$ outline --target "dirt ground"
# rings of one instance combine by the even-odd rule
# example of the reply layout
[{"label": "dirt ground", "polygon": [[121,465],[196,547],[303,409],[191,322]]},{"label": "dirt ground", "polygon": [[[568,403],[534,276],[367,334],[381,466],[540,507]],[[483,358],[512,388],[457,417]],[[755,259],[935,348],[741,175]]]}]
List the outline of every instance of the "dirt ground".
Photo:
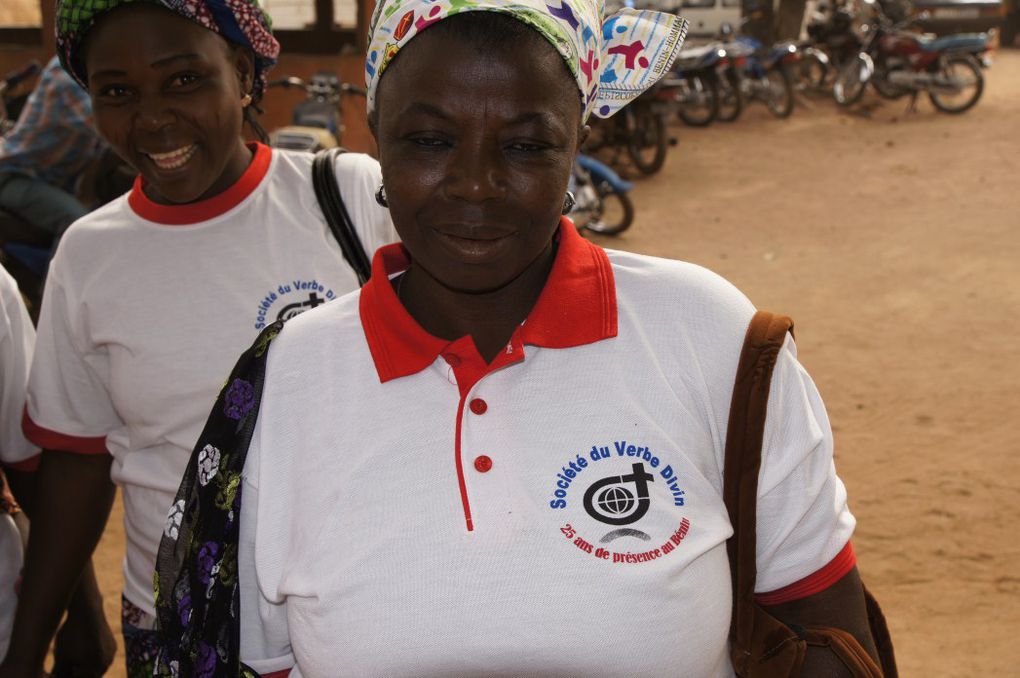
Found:
[{"label": "dirt ground", "polygon": [[[714,269],[744,290],[757,306],[795,317],[800,355],[826,399],[837,441],[837,463],[859,523],[854,541],[864,579],[887,611],[903,677],[1020,676],[1020,530],[1020,416],[1020,341],[1020,49],[998,52],[980,104],[961,117],[937,113],[926,99],[910,114],[905,101],[883,102],[869,94],[856,112],[839,112],[829,100],[810,100],[785,121],[775,120],[758,104],[734,124],[701,129],[673,128],[679,141],[661,174],[640,182],[633,195],[638,205],[637,223],[619,238],[600,240],[605,246],[691,261]],[[118,620],[123,532],[119,502],[96,558],[111,622]],[[109,675],[124,676],[122,655]]]}]

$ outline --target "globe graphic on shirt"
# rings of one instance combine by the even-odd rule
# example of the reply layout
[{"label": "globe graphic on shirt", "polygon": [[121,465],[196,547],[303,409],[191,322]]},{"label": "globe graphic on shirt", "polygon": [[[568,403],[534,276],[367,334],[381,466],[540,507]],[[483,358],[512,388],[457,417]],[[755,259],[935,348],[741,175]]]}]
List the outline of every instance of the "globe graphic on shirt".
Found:
[{"label": "globe graphic on shirt", "polygon": [[629,512],[634,508],[635,502],[634,496],[630,491],[623,487],[619,486],[611,486],[604,490],[598,497],[597,502],[600,509],[609,515],[621,516]]}]

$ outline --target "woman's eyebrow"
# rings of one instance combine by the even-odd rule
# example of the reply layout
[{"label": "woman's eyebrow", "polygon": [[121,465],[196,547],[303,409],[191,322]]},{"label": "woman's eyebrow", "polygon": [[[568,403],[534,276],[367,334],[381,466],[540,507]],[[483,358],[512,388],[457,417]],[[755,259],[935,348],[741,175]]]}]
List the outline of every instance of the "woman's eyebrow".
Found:
[{"label": "woman's eyebrow", "polygon": [[177,54],[171,55],[158,59],[149,65],[153,67],[162,67],[177,61],[188,61],[202,58],[201,55],[197,53],[185,53],[181,54]]},{"label": "woman's eyebrow", "polygon": [[[454,122],[453,118],[441,108],[433,104],[421,101],[416,101],[409,104],[403,111],[401,115],[421,114],[439,118],[445,121]],[[547,112],[533,111],[523,113],[507,121],[507,125],[520,125],[532,123],[538,123],[544,126],[549,126],[555,123],[558,117]]]},{"label": "woman's eyebrow", "polygon": [[452,121],[452,119],[444,110],[439,107],[429,103],[421,101],[415,101],[407,105],[400,115],[422,114],[439,118],[448,121]]},{"label": "woman's eyebrow", "polygon": [[[158,68],[167,66],[176,61],[189,61],[202,58],[200,54],[194,53],[184,53],[171,55],[158,59],[150,64],[150,66]],[[90,79],[95,79],[105,77],[110,77],[115,78],[122,77],[127,75],[127,70],[114,68],[112,69],[106,69],[90,74]]]}]

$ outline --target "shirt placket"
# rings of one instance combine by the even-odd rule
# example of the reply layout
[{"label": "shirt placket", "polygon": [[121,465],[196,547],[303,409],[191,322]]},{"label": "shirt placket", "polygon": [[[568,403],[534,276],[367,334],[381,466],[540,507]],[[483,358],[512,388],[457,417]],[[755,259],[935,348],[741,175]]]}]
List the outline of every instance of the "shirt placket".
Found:
[{"label": "shirt placket", "polygon": [[501,450],[484,449],[484,441],[493,439],[484,432],[497,425],[500,418],[499,409],[502,404],[485,394],[485,377],[499,370],[524,359],[524,347],[518,329],[502,352],[493,359],[492,363],[486,364],[475,348],[470,338],[464,338],[450,344],[440,355],[450,368],[459,392],[454,451],[458,482],[467,532],[473,532],[475,527],[471,509],[471,498],[468,491],[469,477],[483,475],[491,480],[491,474],[498,474],[502,472],[500,456]]}]

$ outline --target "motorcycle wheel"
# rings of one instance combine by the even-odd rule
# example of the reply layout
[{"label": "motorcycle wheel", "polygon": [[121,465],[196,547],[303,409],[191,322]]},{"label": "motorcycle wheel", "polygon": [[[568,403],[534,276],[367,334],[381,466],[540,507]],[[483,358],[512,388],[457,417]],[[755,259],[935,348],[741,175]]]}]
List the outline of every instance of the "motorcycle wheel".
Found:
[{"label": "motorcycle wheel", "polygon": [[601,235],[616,235],[626,230],[631,226],[634,216],[634,206],[628,194],[616,192],[609,184],[604,184],[599,187],[600,204],[597,212],[582,228]]},{"label": "motorcycle wheel", "polygon": [[718,83],[719,106],[716,119],[722,122],[734,122],[740,117],[744,104],[740,89],[738,77],[730,69]]},{"label": "motorcycle wheel", "polygon": [[665,161],[668,144],[664,118],[647,105],[639,104],[631,104],[627,119],[627,150],[635,166],[642,174],[649,175],[656,173],[661,169]]},{"label": "motorcycle wheel", "polygon": [[719,106],[719,94],[715,79],[701,74],[694,74],[688,78],[690,88],[697,101],[681,105],[678,110],[678,114],[682,121],[689,126],[700,127],[707,126],[713,122],[718,114]]},{"label": "motorcycle wheel", "polygon": [[769,97],[766,103],[769,110],[775,117],[783,119],[790,116],[794,107],[794,95],[790,77],[785,68],[777,67],[768,71],[766,75],[769,82]]},{"label": "motorcycle wheel", "polygon": [[946,113],[957,114],[964,112],[976,104],[983,92],[984,82],[980,67],[973,58],[966,56],[947,57],[939,71],[939,75],[948,79],[961,82],[961,91],[951,94],[946,94],[934,91],[929,92],[929,97],[935,107]]},{"label": "motorcycle wheel", "polygon": [[875,90],[883,98],[894,100],[902,97],[909,93],[909,90],[897,86],[889,82],[888,76],[889,71],[884,68],[876,68],[871,80]]},{"label": "motorcycle wheel", "polygon": [[813,55],[809,55],[800,61],[798,68],[798,89],[816,91],[824,91],[826,81],[828,74],[828,67],[823,62]]},{"label": "motorcycle wheel", "polygon": [[836,102],[841,106],[851,106],[860,100],[865,90],[867,82],[863,77],[865,66],[864,59],[860,56],[849,60],[840,68],[833,85],[833,95]]}]

